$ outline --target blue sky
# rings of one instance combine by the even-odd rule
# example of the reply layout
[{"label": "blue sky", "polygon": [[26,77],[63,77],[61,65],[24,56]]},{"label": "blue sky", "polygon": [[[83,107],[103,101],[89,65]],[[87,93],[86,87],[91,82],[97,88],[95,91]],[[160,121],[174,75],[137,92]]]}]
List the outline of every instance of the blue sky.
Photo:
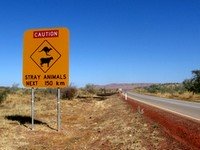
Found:
[{"label": "blue sky", "polygon": [[21,86],[22,74],[23,35],[26,29],[49,27],[67,27],[70,31],[70,82],[77,86],[83,86],[88,83],[101,84],[115,83],[168,82],[181,82],[185,79],[191,77],[191,71],[195,69],[200,69],[200,0],[19,0],[15,1],[11,0],[2,0],[0,3],[0,16],[1,20],[0,27],[0,86],[10,86],[14,83],[19,83]]}]

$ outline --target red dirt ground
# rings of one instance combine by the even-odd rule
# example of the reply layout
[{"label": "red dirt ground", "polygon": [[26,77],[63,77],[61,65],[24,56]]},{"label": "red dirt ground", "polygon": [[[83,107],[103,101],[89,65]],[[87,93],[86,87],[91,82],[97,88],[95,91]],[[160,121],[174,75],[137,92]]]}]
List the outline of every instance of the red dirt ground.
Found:
[{"label": "red dirt ground", "polygon": [[[136,101],[133,100],[129,98],[126,100],[125,101],[132,106],[133,110],[137,110],[138,106],[140,106],[140,108],[144,110],[144,114],[143,115],[151,122],[156,122],[161,125],[168,136],[172,137],[181,143],[182,146],[181,149],[187,149],[196,150],[200,149],[200,122],[189,119],[170,112],[165,111],[149,105]],[[174,149],[176,149],[175,146]]]}]

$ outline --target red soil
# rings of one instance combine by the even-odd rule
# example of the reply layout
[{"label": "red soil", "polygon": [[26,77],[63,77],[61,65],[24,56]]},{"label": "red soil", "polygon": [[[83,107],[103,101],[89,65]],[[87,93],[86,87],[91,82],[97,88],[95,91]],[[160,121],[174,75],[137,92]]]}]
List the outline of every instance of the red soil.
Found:
[{"label": "red soil", "polygon": [[187,149],[196,150],[200,149],[200,122],[175,114],[172,113],[143,103],[128,98],[128,100],[126,100],[127,103],[131,105],[134,110],[137,110],[138,106],[140,106],[140,108],[144,110],[144,114],[143,115],[152,122],[152,121],[157,123],[161,125],[168,136],[172,137],[176,140],[180,142],[183,147],[180,149]]}]

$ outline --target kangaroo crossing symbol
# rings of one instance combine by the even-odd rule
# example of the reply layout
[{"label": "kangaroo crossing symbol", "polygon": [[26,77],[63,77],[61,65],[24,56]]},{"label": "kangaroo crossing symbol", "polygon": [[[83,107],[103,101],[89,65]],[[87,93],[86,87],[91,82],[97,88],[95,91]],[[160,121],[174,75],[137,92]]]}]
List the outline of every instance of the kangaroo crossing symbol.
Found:
[{"label": "kangaroo crossing symbol", "polygon": [[69,86],[69,30],[65,28],[45,28],[43,29],[35,29],[27,30],[24,34],[23,58],[23,85],[26,87],[37,88],[41,87],[56,88],[61,88]]},{"label": "kangaroo crossing symbol", "polygon": [[61,56],[61,54],[46,40],[44,40],[39,46],[32,54],[30,57],[35,63],[44,73],[48,72],[48,71],[58,60]]},{"label": "kangaroo crossing symbol", "polygon": [[49,48],[45,46],[41,51],[38,52],[41,52],[43,51],[47,54],[45,55],[51,56],[47,53],[51,52],[49,51],[53,49],[51,48]]}]

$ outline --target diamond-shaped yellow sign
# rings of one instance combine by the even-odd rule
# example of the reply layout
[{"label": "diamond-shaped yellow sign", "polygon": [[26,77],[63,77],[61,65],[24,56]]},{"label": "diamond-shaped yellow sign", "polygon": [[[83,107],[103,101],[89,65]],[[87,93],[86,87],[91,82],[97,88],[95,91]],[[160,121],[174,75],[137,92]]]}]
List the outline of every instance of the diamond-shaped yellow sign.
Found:
[{"label": "diamond-shaped yellow sign", "polygon": [[39,44],[39,46],[33,53],[30,57],[31,57],[31,58],[40,69],[45,73],[54,65],[61,56],[61,54],[46,40],[44,40],[40,46]]},{"label": "diamond-shaped yellow sign", "polygon": [[23,62],[23,85],[26,87],[38,88],[39,87],[60,88],[68,86],[69,82],[69,33],[68,29],[64,28],[50,28],[46,29],[39,29],[27,30],[24,35],[24,39]]}]

